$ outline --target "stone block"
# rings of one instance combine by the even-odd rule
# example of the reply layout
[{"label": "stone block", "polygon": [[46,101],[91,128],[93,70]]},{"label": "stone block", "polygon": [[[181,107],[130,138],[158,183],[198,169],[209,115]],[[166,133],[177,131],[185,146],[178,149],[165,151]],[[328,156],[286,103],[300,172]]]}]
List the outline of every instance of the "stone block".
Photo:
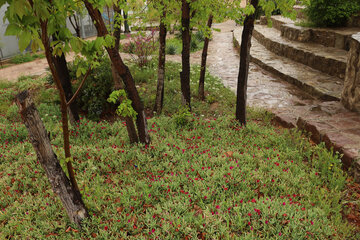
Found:
[{"label": "stone block", "polygon": [[347,63],[347,67],[345,77],[344,85],[341,102],[343,103],[345,107],[352,111],[360,112],[360,33],[358,33],[353,35],[351,40]]}]

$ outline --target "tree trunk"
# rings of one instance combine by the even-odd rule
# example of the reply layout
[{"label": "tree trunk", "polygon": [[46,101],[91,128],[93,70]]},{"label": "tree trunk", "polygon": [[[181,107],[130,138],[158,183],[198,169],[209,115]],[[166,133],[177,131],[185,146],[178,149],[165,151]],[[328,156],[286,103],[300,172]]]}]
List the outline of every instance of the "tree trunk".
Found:
[{"label": "tree trunk", "polygon": [[[247,84],[249,67],[250,57],[251,38],[254,27],[255,17],[255,13],[251,14],[253,15],[246,16],[243,29],[242,35],[242,39],[240,49],[240,66],[238,78],[237,91],[236,114],[236,118],[240,123],[242,125],[246,126],[246,113],[247,91]],[[259,0],[251,0],[251,3],[256,11],[258,4]]]},{"label": "tree trunk", "polygon": [[[141,143],[150,144],[150,137],[148,133],[147,126],[147,122],[145,114],[144,107],[137,90],[135,84],[134,80],[132,76],[128,67],[124,63],[120,55],[118,50],[113,47],[106,47],[106,49],[112,62],[112,63],[121,77],[125,85],[125,89],[129,98],[132,102],[132,106],[137,113],[138,113],[136,121],[138,132],[139,139]],[[101,14],[99,10],[94,8],[92,4],[90,4],[88,0],[83,0],[84,4],[87,9],[89,14],[94,22],[98,32],[98,36],[101,37],[108,35],[108,32],[103,20]]]},{"label": "tree trunk", "polygon": [[159,49],[158,70],[158,77],[157,90],[154,111],[160,114],[162,110],[163,105],[164,91],[165,71],[166,53],[166,39],[167,31],[166,26],[164,22],[166,17],[166,13],[164,9],[163,12],[160,18],[160,27],[159,40],[160,44]]},{"label": "tree trunk", "polygon": [[[124,33],[130,33],[130,28],[128,22],[128,13],[124,11],[123,10],[124,22]],[[127,0],[124,1],[127,2]]]},{"label": "tree trunk", "polygon": [[[66,99],[66,101],[69,101],[72,97],[73,96],[71,80],[69,72],[67,65],[66,59],[64,54],[60,55],[62,56],[54,56],[53,59],[54,64],[59,77],[60,81],[65,93]],[[80,121],[76,100],[74,100],[70,105],[68,109],[70,121],[72,125],[76,125],[76,121]],[[54,34],[53,36],[53,40],[57,40],[56,36]]]},{"label": "tree trunk", "polygon": [[37,155],[37,158],[44,169],[52,187],[54,193],[58,195],[64,206],[71,221],[80,226],[81,221],[88,216],[87,210],[81,198],[79,191],[75,190],[61,167],[55,153],[53,152],[48,134],[42,122],[39,114],[34,104],[29,95],[28,91],[25,91],[16,96],[16,103],[19,107],[21,116],[29,134],[29,138],[34,148]]},{"label": "tree trunk", "polygon": [[182,93],[183,101],[189,108],[191,111],[191,102],[190,79],[190,44],[191,40],[190,31],[190,3],[186,0],[182,0],[182,21],[181,19],[182,25],[182,47],[183,45],[182,54],[182,72],[180,73],[181,83],[181,89]]},{"label": "tree trunk", "polygon": [[[121,9],[119,9],[119,7],[115,5],[113,5],[114,13],[115,11],[114,18],[114,30],[113,35],[115,39],[115,50],[116,48],[118,52],[120,47],[121,29],[121,22],[119,18],[120,16],[121,18]],[[123,88],[122,81],[113,64],[111,64],[113,80],[114,82],[114,88],[117,90]]]},{"label": "tree trunk", "polygon": [[[77,13],[73,14],[75,15],[69,16],[69,20],[74,29],[76,33],[76,36],[79,38],[81,38],[81,35],[80,28],[76,14]],[[72,17],[74,18],[74,22],[72,21]]]},{"label": "tree trunk", "polygon": [[[67,107],[66,96],[59,77],[54,64],[47,29],[47,21],[40,20],[41,30],[41,39],[44,46],[46,58],[53,78],[58,90],[60,98],[61,117],[63,134],[65,158],[70,159],[71,155],[70,148],[70,140],[68,120]],[[73,190],[78,192],[79,196],[80,194],[79,189],[75,178],[75,174],[72,165],[71,161],[67,161],[67,167],[71,183]]]},{"label": "tree trunk", "polygon": [[[201,100],[205,100],[205,95],[204,86],[206,70],[206,63],[207,59],[208,49],[210,38],[211,37],[206,37],[204,41],[204,45],[202,55],[201,65],[201,69],[199,83],[199,87],[198,91],[199,97]],[[213,16],[212,13],[209,17],[207,25],[210,30],[212,25],[213,20]]]}]

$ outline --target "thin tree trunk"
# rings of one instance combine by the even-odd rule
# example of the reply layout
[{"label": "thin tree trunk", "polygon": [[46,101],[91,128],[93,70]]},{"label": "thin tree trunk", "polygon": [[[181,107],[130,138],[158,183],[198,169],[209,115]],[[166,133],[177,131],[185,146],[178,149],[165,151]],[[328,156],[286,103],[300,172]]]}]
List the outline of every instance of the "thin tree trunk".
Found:
[{"label": "thin tree trunk", "polygon": [[[201,100],[205,100],[205,95],[204,86],[206,70],[206,63],[207,59],[208,49],[210,38],[211,37],[206,37],[204,41],[204,45],[202,55],[201,65],[201,69],[199,83],[199,87],[198,91],[199,97]],[[212,25],[213,20],[213,16],[212,13],[209,17],[207,25],[210,30]]]},{"label": "thin tree trunk", "polygon": [[[115,12],[114,23],[114,30],[113,35],[115,39],[115,50],[116,48],[119,53],[120,44],[121,30],[121,21],[115,16],[117,15],[121,16],[121,9],[117,8],[119,7],[113,4],[113,8]],[[129,117],[125,117],[125,120],[128,134],[130,141],[131,144],[136,143],[139,141],[133,119]],[[117,90],[123,88],[122,82],[120,76],[116,70],[114,64],[111,64],[113,80],[114,82],[114,88]]]},{"label": "thin tree trunk", "polygon": [[136,143],[140,142],[139,141],[138,136],[136,132],[136,130],[133,119],[130,117],[125,117],[125,120],[128,134],[129,138],[131,144]]},{"label": "thin tree trunk", "polygon": [[[121,9],[119,9],[119,7],[115,5],[113,5],[114,13],[115,11],[114,18],[114,30],[113,35],[115,39],[115,50],[116,48],[118,52],[120,47],[121,31],[121,22],[119,18],[121,15]],[[117,90],[123,88],[122,83],[122,81],[113,64],[111,64],[113,80],[114,82],[114,88]]]},{"label": "thin tree trunk", "polygon": [[[70,146],[70,141],[68,119],[67,110],[67,106],[65,93],[61,83],[60,79],[53,62],[52,53],[50,46],[50,42],[47,31],[47,21],[40,20],[41,28],[41,39],[44,46],[45,51],[45,55],[53,78],[58,90],[60,98],[61,115],[63,134],[64,145],[65,159],[71,159]],[[67,167],[71,183],[74,190],[80,195],[79,189],[75,178],[75,174],[72,165],[71,161],[67,161]]]},{"label": "thin tree trunk", "polygon": [[[240,63],[238,79],[237,90],[236,114],[236,118],[240,123],[242,125],[246,126],[246,113],[247,91],[247,84],[249,67],[250,57],[251,38],[254,27],[255,17],[255,12],[251,15],[245,17],[244,26],[242,34],[242,39],[240,49]],[[251,3],[256,11],[258,4],[259,0],[251,0]]]},{"label": "thin tree trunk", "polygon": [[80,226],[81,221],[89,215],[78,191],[74,190],[69,180],[60,165],[56,155],[53,151],[48,134],[42,122],[39,114],[27,90],[17,95],[16,99],[16,103],[19,107],[21,116],[29,134],[29,138],[35,150],[38,160],[44,169],[52,187],[54,193],[58,195],[64,206],[71,221]]},{"label": "thin tree trunk", "polygon": [[[119,74],[123,80],[125,85],[125,89],[127,93],[129,98],[132,102],[132,106],[138,114],[136,119],[136,123],[138,131],[139,140],[143,143],[148,144],[150,143],[150,137],[148,133],[147,126],[147,121],[145,115],[144,107],[137,90],[135,84],[134,80],[128,67],[124,63],[118,51],[115,47],[105,47],[113,64]],[[98,36],[101,37],[108,35],[108,32],[103,20],[101,14],[99,10],[94,8],[92,4],[90,4],[88,0],[83,0],[84,4],[87,9],[89,14],[94,22],[98,32]]]},{"label": "thin tree trunk", "polygon": [[[71,80],[69,70],[67,66],[67,62],[64,54],[60,55],[62,56],[54,56],[53,59],[54,64],[59,78],[62,86],[64,90],[66,98],[66,101],[68,101],[72,98],[73,94]],[[72,125],[76,125],[76,122],[80,121],[77,104],[75,99],[70,105],[68,109],[69,111],[69,115],[70,121]],[[57,40],[56,36],[54,34],[53,36],[53,40]]]},{"label": "thin tree trunk", "polygon": [[183,45],[182,54],[182,72],[180,73],[181,83],[181,88],[183,100],[184,102],[189,108],[191,111],[191,104],[190,77],[190,44],[191,40],[190,31],[190,3],[186,0],[182,0],[182,21],[181,19],[182,25],[182,47]]},{"label": "thin tree trunk", "polygon": [[[130,28],[128,22],[128,13],[124,11],[123,10],[124,22],[124,33],[130,33]],[[127,0],[124,1],[127,2]]]},{"label": "thin tree trunk", "polygon": [[160,114],[162,110],[163,105],[164,91],[165,71],[166,53],[166,39],[167,31],[166,26],[164,22],[166,17],[166,13],[164,9],[163,12],[160,18],[160,27],[159,40],[160,44],[159,49],[158,70],[158,77],[157,90],[154,111]]},{"label": "thin tree trunk", "polygon": [[[70,16],[69,15],[69,20],[76,33],[76,36],[79,38],[81,38],[80,27],[76,16],[76,12],[74,15]],[[72,17],[74,18],[74,22],[72,21]]]}]

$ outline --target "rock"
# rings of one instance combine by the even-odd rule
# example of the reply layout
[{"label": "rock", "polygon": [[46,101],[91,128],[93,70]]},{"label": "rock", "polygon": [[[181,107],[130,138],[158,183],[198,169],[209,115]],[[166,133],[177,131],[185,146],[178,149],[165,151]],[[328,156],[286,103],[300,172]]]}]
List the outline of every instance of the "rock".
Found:
[{"label": "rock", "polygon": [[346,72],[345,77],[344,88],[342,94],[341,102],[343,103],[345,107],[352,111],[360,112],[360,33],[358,33],[353,35],[350,45],[350,50],[348,55],[348,59]]}]

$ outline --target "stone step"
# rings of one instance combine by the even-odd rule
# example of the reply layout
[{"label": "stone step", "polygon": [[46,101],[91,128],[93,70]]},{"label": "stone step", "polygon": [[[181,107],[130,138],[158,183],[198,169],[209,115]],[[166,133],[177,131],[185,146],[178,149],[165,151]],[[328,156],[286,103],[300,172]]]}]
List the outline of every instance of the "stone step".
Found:
[{"label": "stone step", "polygon": [[256,25],[252,36],[260,43],[266,47],[269,50],[280,56],[283,56],[303,64],[327,74],[343,79],[345,75],[347,58],[347,52],[344,50],[334,48],[326,47],[322,45],[314,43],[307,43],[292,41],[280,36],[279,30],[262,25]]},{"label": "stone step", "polygon": [[[273,22],[273,27],[281,31],[281,36],[282,36],[291,40],[301,42],[308,42],[317,43],[327,47],[332,47],[349,51],[349,43],[352,35],[360,32],[360,27],[332,28],[312,28],[297,26],[293,20],[280,16],[276,15],[271,17],[271,21]],[[261,22],[262,24],[266,25],[267,21],[265,17],[262,17]]]},{"label": "stone step", "polygon": [[[290,24],[294,23],[294,21],[288,18],[284,17],[280,15],[275,15],[270,18],[272,24],[271,24],[273,28],[278,29],[279,31],[281,30],[281,26],[285,24]],[[266,16],[262,16],[261,15],[260,20],[261,25],[268,25],[268,20]]]},{"label": "stone step", "polygon": [[304,11],[306,7],[307,6],[301,5],[294,5],[293,8],[296,12],[297,14],[297,18],[302,19],[306,18],[305,17],[305,15]]},{"label": "stone step", "polygon": [[[328,101],[339,101],[341,97],[341,92],[343,88],[343,81],[339,78],[325,74],[319,71],[284,57],[279,56],[268,50],[255,39],[252,39],[251,56],[251,61],[257,64],[264,69],[270,72],[284,80],[297,86],[306,92],[323,100]],[[234,40],[235,46],[240,47],[242,29],[240,28],[233,31]]]}]

